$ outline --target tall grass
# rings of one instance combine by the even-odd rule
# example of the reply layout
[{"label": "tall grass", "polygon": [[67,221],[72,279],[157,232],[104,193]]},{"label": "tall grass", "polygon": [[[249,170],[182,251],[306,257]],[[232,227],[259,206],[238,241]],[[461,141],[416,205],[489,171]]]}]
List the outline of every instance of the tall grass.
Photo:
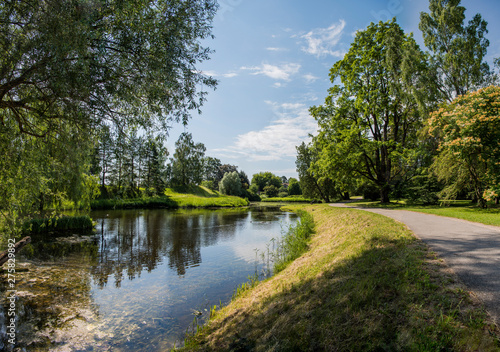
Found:
[{"label": "tall grass", "polygon": [[92,229],[94,225],[91,218],[87,215],[83,216],[68,216],[56,217],[40,219],[33,219],[28,221],[24,223],[22,231],[23,235],[45,233],[53,231],[83,230],[88,230]]},{"label": "tall grass", "polygon": [[314,221],[312,215],[303,211],[299,212],[300,220],[295,224],[289,226],[288,230],[281,239],[276,242],[276,248],[273,254],[274,263],[273,272],[276,274],[283,270],[287,265],[307,251],[310,238],[314,231]]}]

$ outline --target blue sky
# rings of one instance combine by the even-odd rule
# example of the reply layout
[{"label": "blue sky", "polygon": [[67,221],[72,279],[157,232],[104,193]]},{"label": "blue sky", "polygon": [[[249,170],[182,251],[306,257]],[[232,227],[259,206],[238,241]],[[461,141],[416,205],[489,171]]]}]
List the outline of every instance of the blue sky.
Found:
[{"label": "blue sky", "polygon": [[[318,126],[308,112],[310,106],[322,104],[331,84],[328,77],[329,69],[347,52],[357,30],[364,29],[372,22],[385,21],[394,17],[407,33],[411,32],[424,51],[422,34],[418,29],[420,11],[428,11],[428,0],[219,0],[220,8],[213,24],[215,39],[205,42],[214,52],[209,60],[200,65],[201,70],[219,80],[218,88],[210,93],[200,115],[194,114],[187,127],[176,126],[171,130],[167,146],[172,157],[177,136],[185,130],[192,133],[194,142],[202,143],[207,147],[206,155],[218,158],[224,163],[236,165],[251,178],[253,174],[263,171],[270,171],[279,176],[298,177],[295,168],[296,147],[303,141],[310,142],[309,134],[314,134]],[[491,67],[493,58],[500,57],[500,26],[497,19],[500,15],[500,0],[461,0],[466,10],[467,21],[479,12],[488,23],[490,45],[487,59]]]}]

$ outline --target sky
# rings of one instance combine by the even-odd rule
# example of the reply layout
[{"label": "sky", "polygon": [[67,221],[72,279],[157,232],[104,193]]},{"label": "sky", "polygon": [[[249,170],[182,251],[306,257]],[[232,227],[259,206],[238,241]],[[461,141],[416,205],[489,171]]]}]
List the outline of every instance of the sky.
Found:
[{"label": "sky", "polygon": [[[219,9],[213,23],[213,33],[216,38],[202,42],[214,51],[210,60],[198,65],[201,71],[216,78],[219,82],[216,90],[209,93],[200,115],[194,113],[186,128],[177,124],[171,129],[167,147],[172,157],[179,134],[185,131],[192,134],[194,142],[205,144],[206,155],[220,159],[222,163],[235,165],[250,177],[256,173],[269,171],[279,176],[298,177],[295,166],[296,152],[295,147],[311,140],[310,135],[317,132],[317,124],[308,112],[310,107],[323,104],[328,88],[333,85],[329,79],[329,70],[348,51],[357,30],[363,30],[372,22],[386,21],[394,17],[407,34],[411,32],[422,50],[426,50],[418,27],[420,12],[428,12],[428,0],[219,0]],[[488,38],[490,43],[486,60],[493,68],[493,58],[500,57],[500,22],[500,0],[462,0],[461,5],[466,8],[466,22],[479,12],[488,23]]]}]

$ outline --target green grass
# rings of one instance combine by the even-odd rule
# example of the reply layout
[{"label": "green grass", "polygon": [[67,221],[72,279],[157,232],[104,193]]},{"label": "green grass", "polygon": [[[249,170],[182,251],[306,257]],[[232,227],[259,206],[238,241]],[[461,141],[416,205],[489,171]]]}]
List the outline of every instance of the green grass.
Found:
[{"label": "green grass", "polygon": [[66,216],[49,218],[41,219],[33,219],[26,222],[23,226],[22,231],[23,235],[35,234],[59,231],[80,230],[88,230],[92,229],[94,225],[91,218],[87,215],[83,216]]},{"label": "green grass", "polygon": [[130,199],[114,199],[94,200],[91,204],[91,209],[120,209],[143,208],[199,208],[222,207],[239,207],[248,205],[248,201],[239,197],[222,195],[217,192],[213,191],[201,186],[192,186],[181,188],[166,188],[164,196],[156,197],[150,197]]},{"label": "green grass", "polygon": [[489,204],[489,208],[483,209],[471,204],[470,201],[464,200],[452,201],[447,204],[443,202],[442,205],[432,205],[422,206],[407,204],[403,201],[396,202],[392,202],[389,204],[383,204],[379,202],[373,202],[360,200],[349,204],[354,206],[367,207],[376,207],[397,209],[401,209],[437,215],[456,218],[480,223],[488,225],[500,226],[500,208],[493,204]]},{"label": "green grass", "polygon": [[261,202],[268,202],[287,203],[310,203],[314,200],[313,199],[305,198],[301,196],[297,197],[298,196],[291,196],[287,197],[283,197],[281,198],[279,197],[263,198],[262,197]]},{"label": "green grass", "polygon": [[316,226],[307,251],[278,274],[262,282],[249,284],[228,306],[212,311],[209,322],[186,340],[184,351],[321,351],[325,350],[358,351],[499,351],[498,329],[491,323],[483,307],[428,249],[425,244],[417,239],[401,224],[382,216],[353,209],[334,208],[327,205],[291,206],[304,209],[312,215]]}]

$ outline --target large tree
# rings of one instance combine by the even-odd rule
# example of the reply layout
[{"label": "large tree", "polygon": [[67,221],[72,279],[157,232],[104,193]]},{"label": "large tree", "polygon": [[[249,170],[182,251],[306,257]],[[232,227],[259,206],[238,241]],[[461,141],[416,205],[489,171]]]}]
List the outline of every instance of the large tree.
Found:
[{"label": "large tree", "polygon": [[324,171],[334,170],[340,167],[347,168],[346,172],[351,172],[369,180],[379,188],[382,202],[388,202],[392,184],[412,168],[417,132],[422,125],[422,118],[418,103],[425,87],[425,81],[421,79],[426,71],[425,57],[411,35],[406,35],[394,20],[384,23],[370,24],[366,30],[358,32],[348,52],[343,59],[335,63],[330,72],[331,83],[341,82],[330,89],[324,105],[310,108],[311,113],[316,119],[320,127],[321,152],[318,162]]},{"label": "large tree", "polygon": [[[206,97],[206,90],[215,87],[217,81],[198,70],[199,63],[209,58],[210,50],[200,42],[211,36],[211,22],[218,4],[213,0],[0,0],[0,145],[2,168],[0,212],[6,223],[18,224],[8,231],[15,233],[23,219],[33,215],[33,205],[44,209],[44,204],[56,198],[78,198],[77,193],[85,199],[90,178],[85,175],[90,155],[98,137],[91,132],[113,125],[120,135],[112,149],[124,151],[125,132],[134,128],[165,133],[174,121],[187,123],[190,112],[199,110]],[[143,165],[140,159],[126,159],[122,153],[112,153],[107,147],[97,151],[103,163],[93,165],[93,172],[101,172],[101,184],[115,180],[119,187],[124,186],[127,171],[132,185],[137,182],[135,175]],[[105,163],[113,159],[113,168]]]},{"label": "large tree", "polygon": [[214,0],[71,0],[5,0],[0,3],[0,118],[3,123],[8,120],[15,121],[17,130],[27,134],[42,136],[58,128],[59,121],[64,120],[83,127],[101,124],[103,120],[110,120],[119,125],[138,124],[150,129],[160,123],[165,127],[172,120],[187,122],[190,110],[199,109],[206,94],[198,87],[213,88],[216,82],[199,71],[196,64],[209,58],[209,49],[200,44],[200,40],[209,37],[216,4]]},{"label": "large tree", "polygon": [[481,14],[476,14],[465,26],[465,8],[460,6],[461,0],[429,0],[429,13],[421,12],[419,27],[423,34],[424,42],[432,53],[431,65],[434,70],[435,83],[441,94],[441,99],[451,102],[456,97],[485,85],[491,76],[489,66],[484,60],[489,42],[485,37],[487,22],[482,19]]}]

